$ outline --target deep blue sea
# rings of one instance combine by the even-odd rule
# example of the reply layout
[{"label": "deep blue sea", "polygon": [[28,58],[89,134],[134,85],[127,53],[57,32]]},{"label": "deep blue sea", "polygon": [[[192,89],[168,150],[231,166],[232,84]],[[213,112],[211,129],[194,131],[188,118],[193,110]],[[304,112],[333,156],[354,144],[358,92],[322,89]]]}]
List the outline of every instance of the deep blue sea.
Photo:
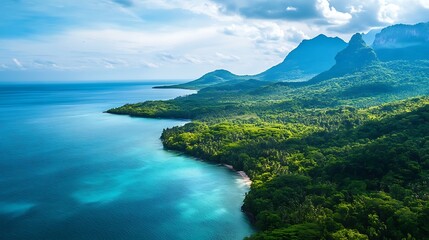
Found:
[{"label": "deep blue sea", "polygon": [[184,90],[152,89],[149,83],[82,83],[78,84],[0,84],[0,240],[63,240],[74,239],[85,240],[184,239],[240,239],[251,234],[253,230],[245,216],[240,209],[247,187],[239,175],[222,166],[207,163],[176,153],[163,150],[159,137],[164,128],[185,124],[187,121],[137,118],[107,114],[102,111],[124,104],[157,99],[168,99],[192,93]]}]

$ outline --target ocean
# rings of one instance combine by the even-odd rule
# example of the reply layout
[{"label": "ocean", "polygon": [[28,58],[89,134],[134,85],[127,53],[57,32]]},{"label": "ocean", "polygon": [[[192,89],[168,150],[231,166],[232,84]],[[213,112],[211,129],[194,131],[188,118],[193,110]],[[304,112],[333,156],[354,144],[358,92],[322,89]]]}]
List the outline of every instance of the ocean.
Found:
[{"label": "ocean", "polygon": [[153,83],[77,83],[45,84],[0,84],[0,239],[11,240],[72,240],[121,239],[125,240],[144,239],[198,239],[240,239],[254,232],[245,215],[240,210],[245,193],[250,190],[241,176],[223,166],[208,163],[177,153],[164,150],[159,138],[163,129],[185,124],[187,120],[146,119],[102,113],[107,109],[125,104],[149,100],[168,99],[192,93],[192,91],[172,89],[152,89]]}]

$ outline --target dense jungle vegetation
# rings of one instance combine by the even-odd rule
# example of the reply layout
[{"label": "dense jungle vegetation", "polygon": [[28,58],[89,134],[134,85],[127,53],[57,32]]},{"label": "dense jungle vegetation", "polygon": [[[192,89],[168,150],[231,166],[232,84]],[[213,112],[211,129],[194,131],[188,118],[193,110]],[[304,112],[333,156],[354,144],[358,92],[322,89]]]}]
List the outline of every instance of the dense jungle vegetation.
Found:
[{"label": "dense jungle vegetation", "polygon": [[231,84],[224,84],[203,89],[199,93],[167,101],[154,101],[127,105],[108,111],[112,113],[148,117],[173,118],[186,118],[194,120],[184,126],[164,130],[161,139],[166,149],[177,150],[212,162],[232,164],[236,170],[245,170],[253,181],[250,191],[245,198],[242,209],[250,216],[260,231],[248,239],[425,239],[429,239],[429,104],[428,61],[395,61],[391,62],[375,62],[342,76],[331,76],[327,80],[304,83],[266,83],[253,80]]}]

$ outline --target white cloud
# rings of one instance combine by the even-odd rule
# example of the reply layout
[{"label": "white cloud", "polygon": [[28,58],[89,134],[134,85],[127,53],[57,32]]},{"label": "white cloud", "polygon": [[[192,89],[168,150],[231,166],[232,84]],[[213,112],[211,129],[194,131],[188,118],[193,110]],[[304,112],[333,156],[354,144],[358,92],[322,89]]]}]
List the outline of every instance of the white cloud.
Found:
[{"label": "white cloud", "polygon": [[6,70],[10,68],[5,64],[0,64],[0,71]]},{"label": "white cloud", "polygon": [[234,55],[219,53],[220,52],[216,52],[216,54],[215,54],[218,59],[222,61],[235,62],[240,60],[240,57]]},{"label": "white cloud", "polygon": [[218,20],[226,20],[231,19],[236,17],[234,16],[226,16],[222,14],[220,5],[217,4],[209,0],[141,0],[136,2],[136,6],[143,6],[147,8],[152,8],[175,9],[180,9],[192,12],[193,13],[202,15],[206,15]]},{"label": "white cloud", "polygon": [[285,31],[285,38],[286,40],[294,43],[298,43],[302,41],[304,39],[309,39],[310,37],[305,33],[301,30],[300,30],[295,27],[291,27]]},{"label": "white cloud", "polygon": [[254,39],[261,35],[260,34],[259,30],[256,26],[245,24],[237,24],[235,23],[228,26],[224,27],[223,32],[224,33],[228,35],[238,36],[251,38]]},{"label": "white cloud", "polygon": [[[293,49],[299,43],[304,39],[308,39],[309,37],[304,31],[305,27],[300,28],[300,24],[296,27],[286,23],[277,23],[272,21],[251,20],[238,24],[233,24],[224,28],[223,33],[233,36],[238,39],[233,42],[238,42],[250,39],[254,46],[252,50],[254,56],[259,55],[261,57],[267,58],[267,64],[276,64],[286,56],[286,53]],[[243,62],[249,61],[248,59],[240,61]]]},{"label": "white cloud", "polygon": [[364,10],[364,6],[362,5],[355,6],[351,5],[353,6],[349,6],[349,8],[348,8],[350,12],[350,14],[355,14],[360,13]]},{"label": "white cloud", "polygon": [[429,0],[420,0],[420,4],[425,8],[429,8]]},{"label": "white cloud", "polygon": [[391,24],[396,22],[399,16],[399,12],[401,8],[397,5],[392,3],[389,3],[385,0],[380,0],[380,8],[378,14],[378,20],[381,22],[387,23]]},{"label": "white cloud", "polygon": [[101,59],[101,65],[108,69],[114,69],[119,67],[124,68],[129,66],[128,62],[122,59],[110,58],[103,58],[105,59]]},{"label": "white cloud", "polygon": [[321,12],[321,13],[326,19],[329,23],[333,24],[342,25],[347,23],[352,19],[352,15],[350,13],[346,13],[338,11],[337,11],[335,7],[331,6],[329,1],[327,0],[317,0],[316,3],[316,9]]},{"label": "white cloud", "polygon": [[159,59],[162,61],[170,63],[181,64],[200,64],[206,62],[206,61],[202,59],[195,56],[189,55],[188,54],[186,55],[181,56],[170,54],[172,53],[162,53],[160,54],[159,55]]},{"label": "white cloud", "polygon": [[33,65],[37,68],[42,68],[55,69],[59,69],[60,67],[54,62],[49,60],[35,59],[37,60],[33,60]]},{"label": "white cloud", "polygon": [[285,33],[283,29],[276,23],[272,22],[265,21],[263,22],[246,23],[238,24],[233,24],[224,28],[223,32],[226,34],[231,35],[250,38],[259,42],[270,41],[276,41],[283,40]]},{"label": "white cloud", "polygon": [[12,60],[18,68],[24,69],[24,68],[23,64],[16,58],[13,58]]},{"label": "white cloud", "polygon": [[[252,74],[257,73],[280,62],[298,43],[322,33],[347,39],[355,32],[361,32],[376,27],[382,27],[390,24],[404,22],[409,24],[429,20],[429,0],[348,0],[275,1],[265,0],[251,1],[239,0],[91,0],[80,3],[70,1],[47,0],[40,4],[25,4],[21,1],[14,1],[16,5],[22,5],[21,9],[16,9],[8,18],[28,17],[28,12],[37,16],[52,17],[67,20],[65,24],[60,21],[39,26],[35,20],[34,27],[43,30],[32,36],[0,38],[1,53],[0,63],[8,63],[0,66],[5,71],[6,67],[11,71],[19,69],[43,71],[56,71],[62,74],[69,70],[74,75],[82,71],[102,73],[110,77],[114,73],[149,78],[159,78],[196,76],[217,68],[225,68],[239,74]],[[101,12],[95,16],[90,15],[96,10]],[[52,26],[57,27],[51,31],[45,31]]]},{"label": "white cloud", "polygon": [[150,62],[146,62],[144,61],[141,63],[142,67],[149,68],[158,68],[161,67],[157,64]]}]

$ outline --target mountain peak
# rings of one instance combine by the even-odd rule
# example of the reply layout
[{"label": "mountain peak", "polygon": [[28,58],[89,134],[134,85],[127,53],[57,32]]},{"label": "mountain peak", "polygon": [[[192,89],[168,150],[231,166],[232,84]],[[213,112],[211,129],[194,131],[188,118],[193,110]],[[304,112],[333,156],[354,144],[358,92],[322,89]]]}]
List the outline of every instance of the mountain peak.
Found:
[{"label": "mountain peak", "polygon": [[310,82],[316,82],[325,80],[330,78],[339,77],[344,75],[348,73],[351,73],[364,67],[372,64],[378,62],[378,58],[375,52],[372,48],[367,45],[363,39],[361,34],[357,33],[358,34],[353,35],[346,48],[337,54],[335,58],[336,63],[331,69],[327,71],[322,73],[310,80]]},{"label": "mountain peak", "polygon": [[373,62],[378,60],[377,56],[374,50],[366,44],[362,37],[361,33],[356,33],[351,39],[347,47],[342,51],[337,54],[336,58],[336,63],[335,67],[340,68],[346,70],[351,70],[355,69],[360,68]]},{"label": "mountain peak", "polygon": [[218,70],[214,70],[214,71],[210,73],[228,73],[226,74],[232,73],[230,71],[223,69],[216,69]]},{"label": "mountain peak", "polygon": [[358,47],[363,47],[367,46],[367,45],[363,39],[362,35],[359,33],[357,33],[353,35],[349,42],[349,46],[352,46],[357,48]]},{"label": "mountain peak", "polygon": [[319,34],[319,35],[313,38],[314,39],[306,40],[308,41],[313,40],[326,39],[330,37],[327,37],[327,36],[323,34]]},{"label": "mountain peak", "polygon": [[288,81],[302,79],[307,79],[332,67],[335,63],[335,55],[348,45],[341,39],[337,37],[334,38],[321,34],[312,39],[304,40],[293,50],[288,54],[283,62],[256,76],[257,79],[269,81]]},{"label": "mountain peak", "polygon": [[217,69],[217,70],[210,72],[204,75],[203,77],[208,76],[216,76],[224,78],[230,78],[235,76],[237,75],[235,75],[229,71],[224,69]]}]

